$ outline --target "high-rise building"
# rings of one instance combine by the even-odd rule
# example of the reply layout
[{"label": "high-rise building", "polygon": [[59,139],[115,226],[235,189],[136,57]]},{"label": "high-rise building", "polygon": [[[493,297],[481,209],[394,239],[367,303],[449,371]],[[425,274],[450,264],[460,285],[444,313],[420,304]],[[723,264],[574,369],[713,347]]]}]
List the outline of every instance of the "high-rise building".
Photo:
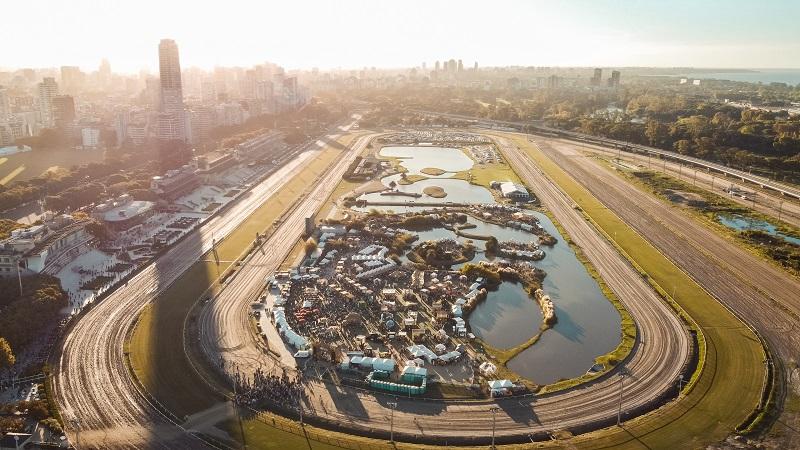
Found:
[{"label": "high-rise building", "polygon": [[208,104],[212,104],[217,101],[216,86],[216,82],[212,79],[206,79],[201,82],[201,98],[203,103]]},{"label": "high-rise building", "polygon": [[189,112],[190,118],[192,136],[191,137],[191,142],[196,145],[201,144],[209,139],[211,130],[215,124],[215,110],[211,107],[196,107]]},{"label": "high-rise building", "polygon": [[461,59],[459,59],[457,63],[457,70],[458,72],[462,72],[464,68],[463,65],[463,63]]},{"label": "high-rise building", "polygon": [[615,70],[611,72],[611,76],[608,80],[608,87],[614,88],[618,88],[620,84],[620,71]]},{"label": "high-rise building", "polygon": [[591,79],[591,85],[594,86],[599,86],[601,85],[602,75],[602,69],[600,68],[595,68],[593,73],[593,77]]},{"label": "high-rise building", "polygon": [[160,110],[161,106],[161,102],[160,85],[159,79],[155,77],[149,77],[145,79],[144,101],[147,105],[155,110]]},{"label": "high-rise building", "polygon": [[118,148],[122,146],[128,138],[128,131],[130,120],[130,113],[128,110],[124,110],[117,113],[115,117],[114,123],[114,127],[116,135],[117,142],[116,143]]},{"label": "high-rise building", "polygon": [[478,62],[476,61],[475,60],[473,70],[476,71],[478,70]]},{"label": "high-rise building", "polygon": [[158,134],[159,139],[166,141],[186,141],[185,124],[185,117],[181,76],[178,47],[174,40],[168,39],[162,39],[159,45],[160,95],[160,108]]},{"label": "high-rise building", "polygon": [[45,128],[50,128],[54,126],[53,109],[53,98],[58,95],[58,85],[53,77],[45,77],[37,86],[38,99],[39,105],[40,121]]},{"label": "high-rise building", "polygon": [[64,93],[74,96],[83,87],[84,75],[78,66],[63,66],[60,68],[61,76],[61,88]]},{"label": "high-rise building", "polygon": [[64,129],[73,125],[76,116],[74,98],[69,95],[59,95],[52,98],[53,124],[56,128]]},{"label": "high-rise building", "polygon": [[98,80],[101,87],[107,87],[111,82],[111,67],[109,61],[105,58],[103,58],[99,67],[98,72]]},{"label": "high-rise building", "polygon": [[0,122],[3,122],[9,119],[11,115],[10,99],[9,99],[7,90],[4,86],[0,86]]},{"label": "high-rise building", "polygon": [[100,143],[100,129],[96,127],[85,127],[81,129],[81,136],[82,144],[83,148],[88,149],[93,149],[98,147]]},{"label": "high-rise building", "polygon": [[245,99],[251,100],[256,98],[257,88],[257,81],[258,83],[257,72],[252,69],[246,71],[243,78],[240,81],[240,92],[241,96]]},{"label": "high-rise building", "polygon": [[440,71],[440,62],[437,60],[435,63],[435,69],[433,69],[437,72]]}]

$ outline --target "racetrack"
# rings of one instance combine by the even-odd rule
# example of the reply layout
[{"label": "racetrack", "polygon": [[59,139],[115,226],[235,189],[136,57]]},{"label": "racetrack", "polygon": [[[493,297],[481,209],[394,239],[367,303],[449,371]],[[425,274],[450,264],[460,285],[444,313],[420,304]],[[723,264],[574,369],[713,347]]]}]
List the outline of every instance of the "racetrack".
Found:
[{"label": "racetrack", "polygon": [[[522,178],[531,185],[569,234],[581,247],[611,288],[629,310],[638,326],[638,340],[631,357],[623,366],[631,375],[626,379],[623,410],[628,411],[647,405],[668,392],[676,392],[677,377],[688,360],[691,340],[682,323],[639,274],[572,206],[572,202],[554,185],[546,180],[529,160],[516,150],[509,158]],[[417,401],[403,398],[391,399],[399,404],[394,414],[394,432],[410,438],[451,440],[463,436],[463,430],[469,429],[472,436],[488,439],[491,433],[490,407],[501,407],[496,416],[497,436],[526,438],[531,434],[569,428],[606,424],[615,419],[619,398],[619,378],[616,372],[577,388],[546,396],[511,400],[456,402]],[[255,251],[242,269],[217,298],[203,307],[200,316],[200,340],[208,361],[223,360],[226,370],[251,376],[256,369],[272,373],[293,372],[294,360],[282,344],[274,328],[267,330],[271,349],[281,356],[275,357],[258,346],[249,324],[249,306],[262,290],[265,277],[277,268],[302,232],[303,218],[327,197],[321,193],[304,200],[297,213],[292,214],[263,246],[265,252]],[[309,379],[306,383],[307,395],[302,405],[306,413],[342,427],[362,432],[388,431],[389,397]],[[333,177],[319,185],[326,191],[332,190],[339,181]]]}]

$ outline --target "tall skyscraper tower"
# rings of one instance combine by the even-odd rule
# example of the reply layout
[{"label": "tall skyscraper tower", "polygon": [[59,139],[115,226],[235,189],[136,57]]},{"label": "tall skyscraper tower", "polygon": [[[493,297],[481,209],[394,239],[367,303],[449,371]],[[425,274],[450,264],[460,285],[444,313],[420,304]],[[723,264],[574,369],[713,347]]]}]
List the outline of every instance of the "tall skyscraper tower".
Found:
[{"label": "tall skyscraper tower", "polygon": [[183,100],[181,74],[178,47],[174,40],[168,39],[162,39],[159,45],[160,93],[160,111],[158,123],[158,136],[160,140],[171,141],[177,140],[182,142],[186,140],[185,125],[185,116]]}]

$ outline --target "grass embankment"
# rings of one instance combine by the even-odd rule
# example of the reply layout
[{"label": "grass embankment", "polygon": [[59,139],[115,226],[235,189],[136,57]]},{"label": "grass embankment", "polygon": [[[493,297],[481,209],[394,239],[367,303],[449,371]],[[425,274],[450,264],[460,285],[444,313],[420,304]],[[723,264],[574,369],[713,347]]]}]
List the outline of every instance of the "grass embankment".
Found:
[{"label": "grass embankment", "polygon": [[476,164],[469,170],[456,173],[452,178],[465,180],[472,184],[489,188],[492,181],[501,181],[499,182],[509,181],[522,184],[521,180],[509,165],[504,163],[489,163],[485,164]]},{"label": "grass embankment", "polygon": [[405,172],[400,172],[404,174],[401,178],[397,180],[397,183],[401,185],[410,185],[416,182],[428,179],[428,177],[422,175],[414,174],[409,175],[405,175]]},{"label": "grass embankment", "polygon": [[700,348],[702,371],[694,376],[685,390],[685,397],[654,412],[627,422],[623,428],[610,428],[576,437],[570,443],[581,447],[674,448],[698,448],[723,439],[745,420],[758,404],[761,394],[764,375],[764,350],[755,334],[705,291],[690,277],[620,219],[552,161],[521,137],[509,136],[521,148],[565,191],[595,225],[608,236],[616,236],[613,240],[619,249],[645,274],[662,296],[669,299],[665,289],[674,289],[673,301],[697,323],[705,339],[705,348]]}]

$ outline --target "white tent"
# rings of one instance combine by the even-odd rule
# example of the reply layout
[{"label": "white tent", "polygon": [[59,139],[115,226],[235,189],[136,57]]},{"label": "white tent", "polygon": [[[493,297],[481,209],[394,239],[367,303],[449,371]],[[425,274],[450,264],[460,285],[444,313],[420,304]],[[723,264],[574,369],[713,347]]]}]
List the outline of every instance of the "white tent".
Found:
[{"label": "white tent", "polygon": [[395,362],[393,359],[383,358],[376,358],[373,362],[373,367],[375,370],[379,370],[387,372],[393,372],[395,367]]},{"label": "white tent", "polygon": [[513,388],[514,384],[509,380],[505,379],[501,380],[494,380],[489,382],[489,387],[494,390],[508,388]]}]

